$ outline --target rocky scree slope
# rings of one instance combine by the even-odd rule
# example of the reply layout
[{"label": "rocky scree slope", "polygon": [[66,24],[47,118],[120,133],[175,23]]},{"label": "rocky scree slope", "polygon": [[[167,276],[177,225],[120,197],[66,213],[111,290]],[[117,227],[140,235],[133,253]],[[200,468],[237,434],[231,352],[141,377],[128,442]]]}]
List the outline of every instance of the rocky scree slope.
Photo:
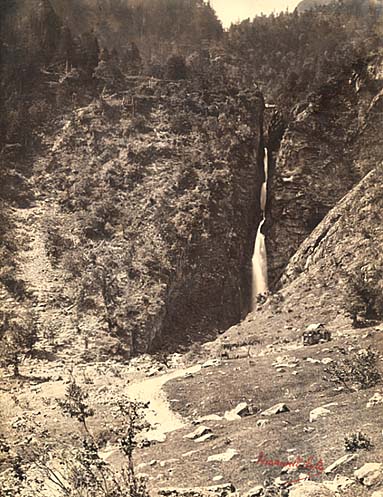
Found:
[{"label": "rocky scree slope", "polygon": [[284,134],[278,154],[272,158],[271,164],[277,163],[272,169],[269,185],[269,201],[266,231],[270,280],[275,288],[286,265],[301,244],[328,212],[364,175],[383,159],[383,149],[381,145],[383,73],[382,68],[383,59],[381,53],[373,55],[369,61],[357,63],[337,78],[330,81],[317,92],[309,97],[307,102],[298,106],[295,111],[295,118]]},{"label": "rocky scree slope", "polygon": [[186,82],[174,83],[132,78],[126,92],[96,101],[58,122],[58,131],[46,139],[45,151],[34,163],[34,181],[37,200],[46,204],[44,219],[46,246],[53,263],[65,271],[78,318],[77,328],[79,333],[92,316],[99,318],[88,338],[92,343],[97,335],[107,338],[109,351],[143,352],[159,345],[165,333],[167,340],[187,341],[189,335],[204,334],[230,326],[246,314],[250,297],[248,266],[252,253],[256,227],[259,221],[259,193],[262,180],[262,128],[263,100],[260,94],[223,85],[214,89],[203,89]]}]

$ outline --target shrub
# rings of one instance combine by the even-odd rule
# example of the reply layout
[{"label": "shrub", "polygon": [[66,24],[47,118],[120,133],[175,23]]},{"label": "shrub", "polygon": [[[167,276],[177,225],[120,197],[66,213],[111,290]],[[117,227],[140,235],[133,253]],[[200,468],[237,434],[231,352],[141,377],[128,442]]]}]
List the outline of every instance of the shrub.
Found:
[{"label": "shrub", "polygon": [[32,352],[33,347],[37,340],[37,333],[36,326],[32,317],[29,313],[20,314],[16,317],[9,313],[1,313],[0,318],[0,365],[3,367],[12,367],[14,376],[19,376],[19,367],[21,362],[24,357]]},{"label": "shrub", "polygon": [[174,54],[169,57],[166,63],[166,75],[167,79],[176,80],[181,80],[187,78],[187,69],[186,62],[184,57],[180,55]]},{"label": "shrub", "polygon": [[83,390],[76,382],[73,377],[66,390],[65,399],[57,401],[62,410],[64,414],[77,419],[81,424],[88,435],[90,434],[86,421],[87,418],[94,415],[94,411],[88,406],[87,401],[88,397],[88,393]]},{"label": "shrub", "polygon": [[375,267],[372,275],[369,277],[360,271],[355,271],[352,276],[347,278],[347,299],[345,302],[345,308],[352,319],[354,327],[360,327],[362,323],[360,319],[374,319],[383,317],[383,299],[381,289],[377,283],[382,280],[383,272],[383,267]]},{"label": "shrub", "polygon": [[56,225],[50,220],[46,222],[45,227],[45,246],[47,254],[56,264],[66,252],[73,248],[73,242],[69,239],[63,236],[60,232],[60,228]]},{"label": "shrub", "polygon": [[[133,456],[135,448],[138,446],[137,435],[148,427],[143,414],[148,405],[121,398],[117,403],[119,422],[119,448],[127,459],[127,465],[121,470],[116,470],[107,462],[103,460],[100,454],[100,446],[110,437],[104,432],[98,437],[99,443],[89,431],[84,420],[93,414],[93,410],[87,404],[88,393],[76,384],[76,380],[72,378],[64,399],[59,402],[65,413],[81,422],[86,429],[88,436],[82,443],[82,447],[64,449],[52,466],[52,459],[42,447],[34,448],[33,461],[35,465],[55,487],[59,494],[68,497],[80,497],[84,495],[95,497],[148,497],[148,493],[145,480],[135,475]],[[59,472],[56,467],[60,467]]]},{"label": "shrub", "polygon": [[373,446],[371,441],[366,435],[361,432],[357,432],[345,437],[345,452],[355,452],[358,450],[370,450]]},{"label": "shrub", "polygon": [[356,389],[366,389],[374,386],[381,382],[382,376],[378,368],[379,353],[370,348],[366,349],[362,349],[337,362],[332,363],[324,370],[327,375],[325,379],[345,387],[349,390]]}]

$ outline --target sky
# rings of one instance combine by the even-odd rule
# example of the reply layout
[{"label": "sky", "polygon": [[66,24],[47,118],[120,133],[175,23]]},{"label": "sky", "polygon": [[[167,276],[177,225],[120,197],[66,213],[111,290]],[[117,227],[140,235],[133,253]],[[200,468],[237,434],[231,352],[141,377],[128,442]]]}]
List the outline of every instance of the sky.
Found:
[{"label": "sky", "polygon": [[256,15],[263,13],[268,14],[272,13],[273,11],[278,12],[288,9],[292,12],[299,2],[299,0],[210,0],[210,3],[225,27],[229,27],[232,22],[248,18],[252,19]]}]

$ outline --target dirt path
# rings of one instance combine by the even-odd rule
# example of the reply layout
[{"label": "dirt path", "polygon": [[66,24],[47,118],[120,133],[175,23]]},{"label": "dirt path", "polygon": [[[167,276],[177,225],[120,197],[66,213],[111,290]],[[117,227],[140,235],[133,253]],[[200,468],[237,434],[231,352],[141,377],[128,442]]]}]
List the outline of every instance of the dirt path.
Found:
[{"label": "dirt path", "polygon": [[176,370],[172,372],[156,377],[135,382],[130,385],[127,394],[133,400],[144,402],[150,402],[146,417],[147,420],[153,428],[148,432],[147,437],[150,440],[164,441],[167,433],[177,430],[186,426],[185,420],[180,416],[172,411],[170,405],[162,388],[168,381],[183,377],[189,373],[197,373],[201,368],[200,364],[189,368]]}]

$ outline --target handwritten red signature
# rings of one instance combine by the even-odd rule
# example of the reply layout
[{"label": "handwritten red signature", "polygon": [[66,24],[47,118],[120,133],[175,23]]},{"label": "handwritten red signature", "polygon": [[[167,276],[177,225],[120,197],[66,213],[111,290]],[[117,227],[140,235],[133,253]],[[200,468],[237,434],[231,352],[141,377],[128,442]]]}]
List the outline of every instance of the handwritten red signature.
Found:
[{"label": "handwritten red signature", "polygon": [[[318,460],[313,456],[309,456],[305,458],[298,456],[293,460],[291,461],[276,459],[274,459],[268,456],[261,451],[258,456],[256,461],[258,465],[265,466],[274,466],[284,468],[297,468],[307,471],[310,478],[316,478],[320,476],[324,471],[324,463],[322,459]],[[298,478],[300,479],[286,481],[285,484],[288,485],[307,479],[305,478]]]}]

